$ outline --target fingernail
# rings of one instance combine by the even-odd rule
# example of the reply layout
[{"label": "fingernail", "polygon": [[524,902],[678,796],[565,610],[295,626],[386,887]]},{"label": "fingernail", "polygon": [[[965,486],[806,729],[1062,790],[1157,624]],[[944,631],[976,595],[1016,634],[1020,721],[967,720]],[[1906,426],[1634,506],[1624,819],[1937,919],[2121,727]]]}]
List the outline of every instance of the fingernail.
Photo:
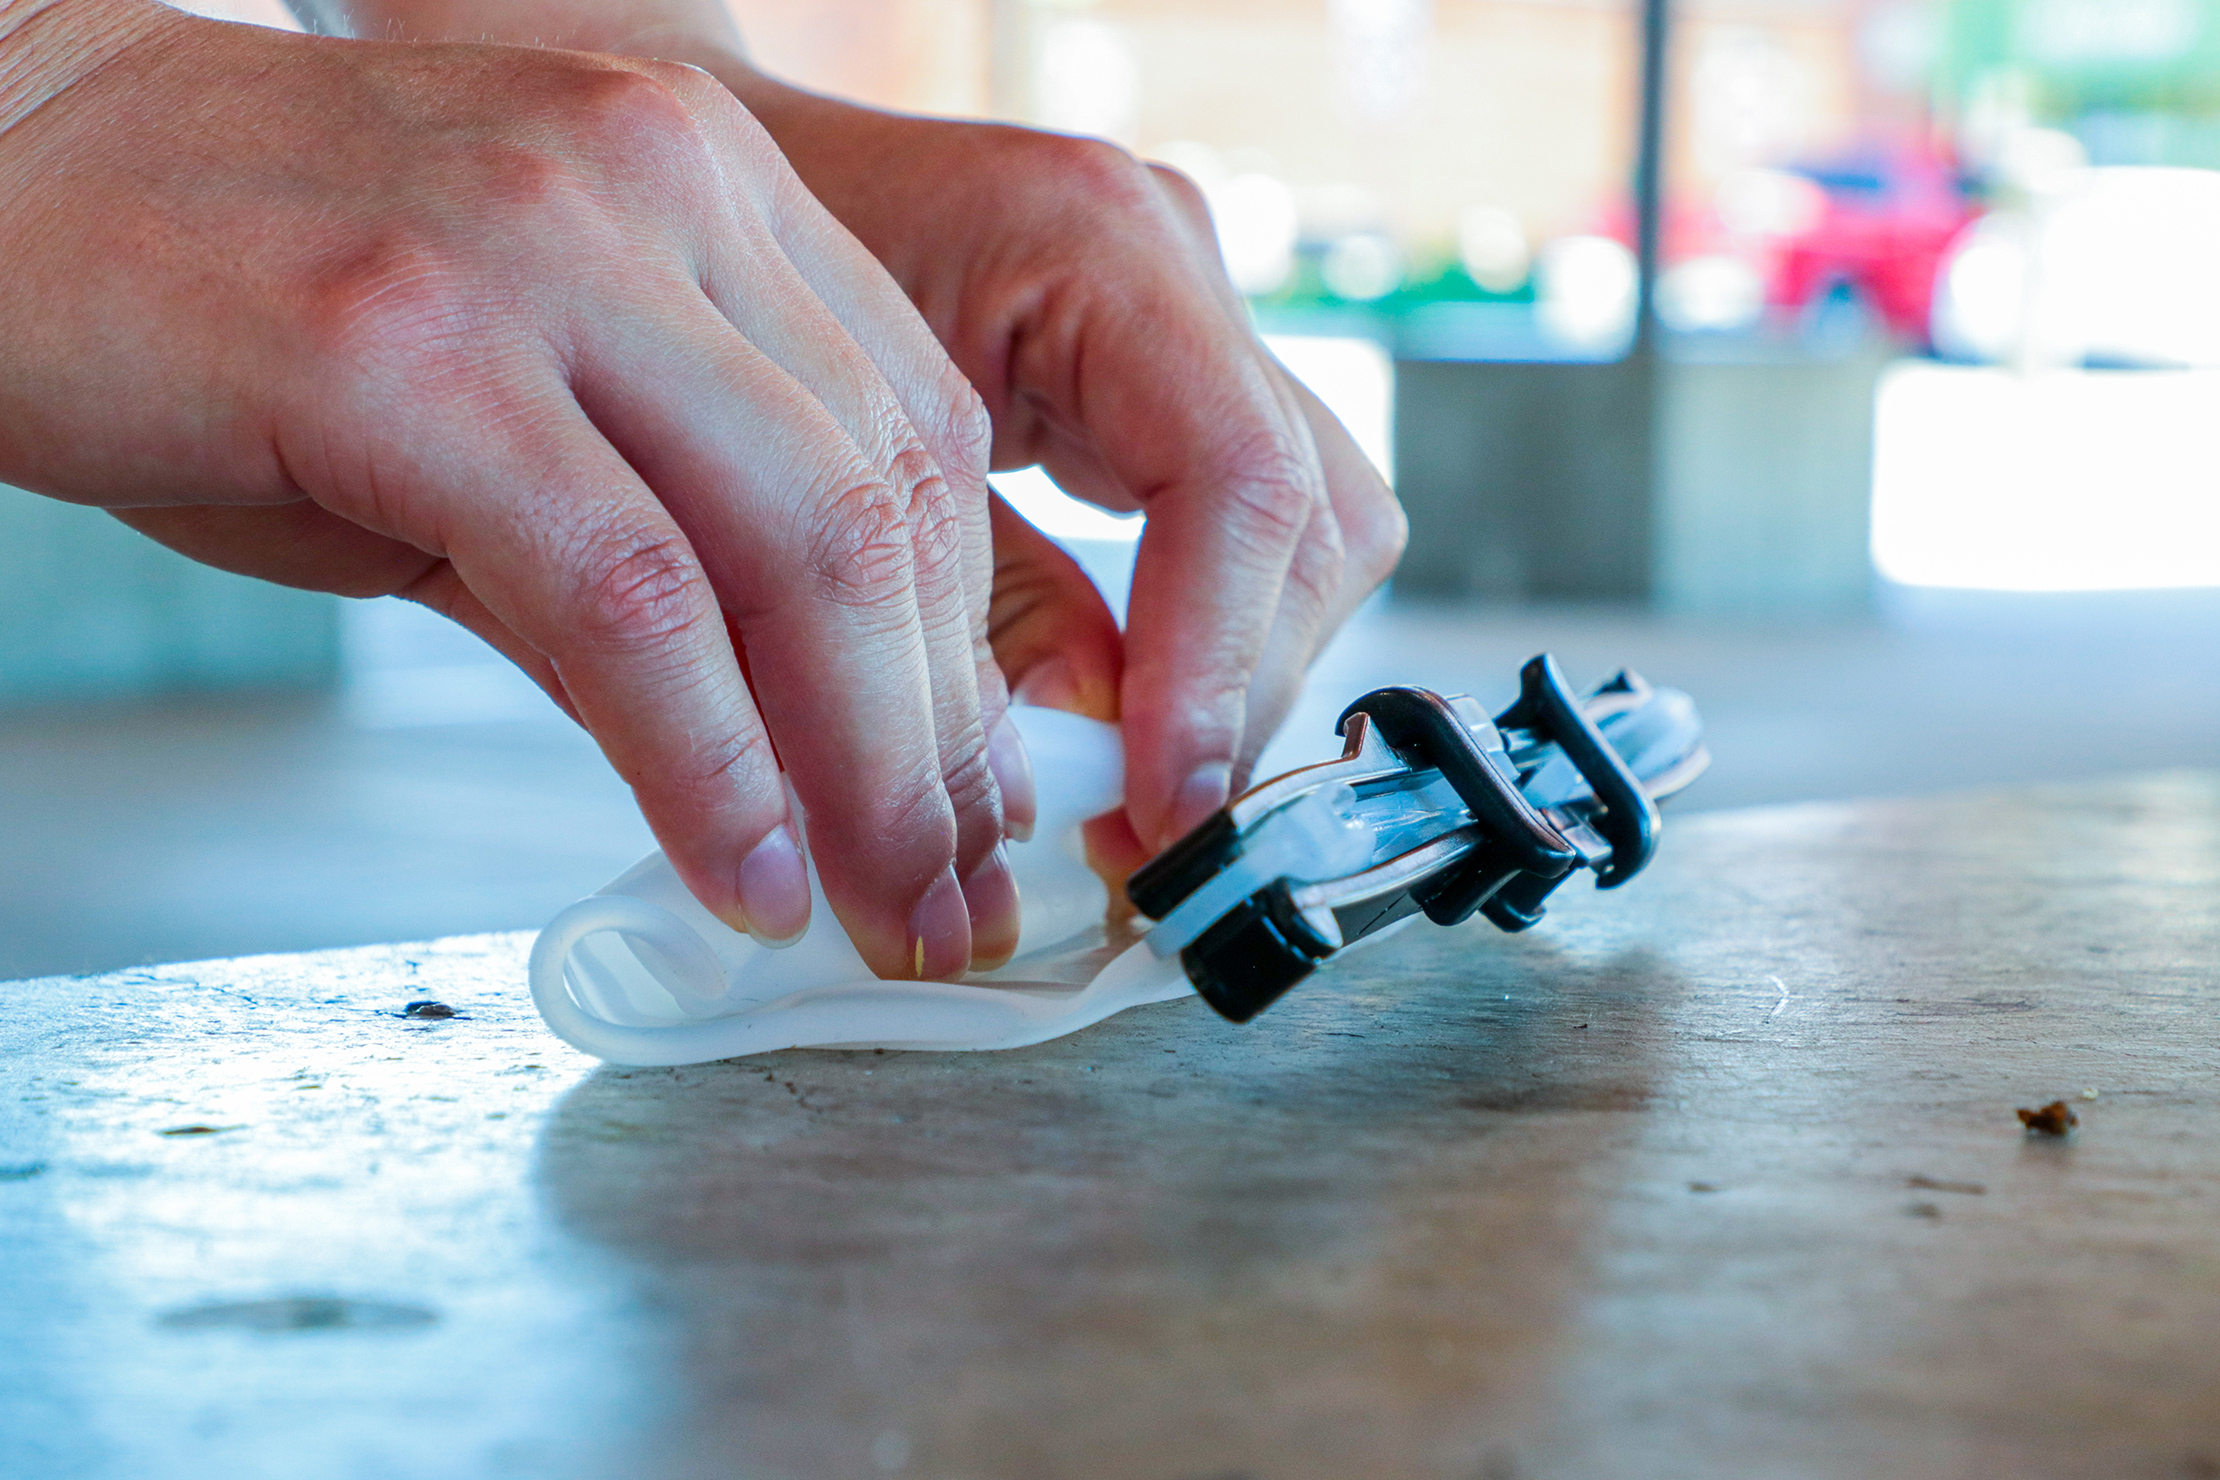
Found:
[{"label": "fingernail", "polygon": [[1010,714],[1006,710],[987,738],[987,760],[1002,795],[1005,836],[1020,842],[1028,841],[1033,835],[1037,814],[1037,793],[1028,751]]},{"label": "fingernail", "polygon": [[911,944],[910,961],[914,976],[919,980],[953,978],[962,975],[969,965],[971,950],[969,910],[952,865],[929,887],[910,914],[909,931]]},{"label": "fingernail", "polygon": [[1019,891],[1008,858],[1007,846],[1000,844],[964,883],[963,892],[967,906],[970,931],[971,968],[975,970],[990,970],[1007,962],[1017,949],[1021,921]]},{"label": "fingernail", "polygon": [[1224,805],[1230,796],[1231,766],[1225,762],[1213,762],[1197,767],[1174,796],[1159,848],[1169,847]]},{"label": "fingernail", "polygon": [[1069,659],[1063,656],[1052,656],[1028,670],[1014,690],[1013,697],[1017,702],[1039,707],[1076,711],[1080,708],[1080,693],[1075,673]]},{"label": "fingernail", "polygon": [[784,824],[774,829],[743,859],[737,879],[745,930],[760,944],[775,949],[794,944],[807,929],[811,910],[811,893],[805,861],[790,826]]}]

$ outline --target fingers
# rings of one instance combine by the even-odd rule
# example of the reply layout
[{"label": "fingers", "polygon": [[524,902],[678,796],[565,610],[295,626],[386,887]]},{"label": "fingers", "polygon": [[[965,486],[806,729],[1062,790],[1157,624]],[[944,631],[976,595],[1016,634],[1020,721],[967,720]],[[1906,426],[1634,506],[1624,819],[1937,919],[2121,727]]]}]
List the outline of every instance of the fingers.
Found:
[{"label": "fingers", "polygon": [[[970,915],[959,867],[957,807],[943,768],[931,646],[924,606],[962,611],[931,585],[942,554],[919,551],[913,538],[913,511],[945,496],[931,461],[913,449],[884,461],[861,448],[818,397],[700,303],[692,323],[636,317],[606,335],[578,376],[578,401],[670,508],[740,637],[756,698],[807,812],[811,849],[828,897],[872,969],[890,977],[959,975],[973,959]],[[992,831],[969,873],[989,868],[982,903],[1014,918],[1014,894],[994,895],[991,860],[1000,834],[1000,814],[975,708],[965,738],[973,759],[961,782],[965,803],[988,819]],[[968,648],[958,621],[956,677],[971,684]]]},{"label": "fingers", "polygon": [[465,402],[456,421],[393,428],[394,440],[376,451],[389,477],[416,486],[435,511],[451,569],[498,625],[541,654],[620,775],[632,786],[645,815],[688,888],[719,917],[766,940],[790,939],[809,922],[809,888],[770,738],[744,684],[707,576],[684,532],[593,425],[551,393],[537,413],[517,412],[498,420],[473,416]]},{"label": "fingers", "polygon": [[[1015,948],[1018,930],[1015,884],[1001,846],[1007,830],[1005,796],[1013,792],[1016,810],[1031,815],[1030,774],[1014,729],[1001,722],[1006,697],[989,661],[992,688],[983,695],[979,654],[985,650],[985,609],[991,574],[983,471],[972,466],[967,492],[934,454],[874,363],[827,312],[785,313],[780,324],[762,324],[754,301],[738,300],[726,307],[726,316],[818,402],[851,453],[899,498],[910,556],[907,591],[923,646],[929,718],[938,741],[939,774],[955,820],[955,872],[972,917],[971,954],[976,965],[1000,964]],[[983,463],[983,452],[956,449],[974,464]],[[804,794],[814,817],[821,800]]]},{"label": "fingers", "polygon": [[[986,478],[993,431],[979,396],[956,368],[918,312],[874,258],[791,178],[772,221],[786,253],[810,288],[884,378],[907,421],[945,479],[948,514],[957,534],[944,578],[956,583],[946,588],[946,600],[961,603],[979,715],[990,739],[989,754],[1006,814],[1032,815],[1031,770],[1014,729],[1002,717],[1008,697],[988,636],[988,612],[995,558],[987,511],[990,497]],[[948,537],[919,530],[920,545],[938,545]],[[734,308],[712,286],[712,294],[731,314]]]},{"label": "fingers", "polygon": [[728,97],[707,115],[735,149],[765,152],[771,165],[753,196],[772,234],[756,240],[743,230],[721,234],[708,254],[701,285],[726,318],[770,359],[810,391],[892,486],[908,491],[913,594],[925,647],[943,781],[957,822],[956,871],[970,914],[973,965],[996,966],[1015,950],[1018,932],[1017,890],[1001,843],[1013,824],[1023,832],[1034,810],[1031,770],[1017,732],[1005,719],[1006,695],[985,634],[992,568],[985,473],[990,434],[978,400],[886,272],[803,189],[752,122]]},{"label": "fingers", "polygon": [[1330,505],[1321,500],[1296,546],[1244,699],[1244,731],[1234,759],[1231,784],[1236,793],[1246,787],[1255,761],[1298,696],[1306,671],[1330,630],[1327,612],[1338,596],[1344,558],[1339,530]]},{"label": "fingers", "polygon": [[1045,405],[1036,435],[1042,459],[1066,489],[1115,508],[1140,503],[1149,513],[1134,577],[1123,678],[1130,820],[1141,843],[1161,849],[1203,819],[1237,788],[1297,694],[1304,671],[1325,639],[1383,577],[1401,548],[1402,526],[1391,495],[1334,418],[1271,357],[1254,335],[1221,268],[1201,195],[1176,172],[1134,167],[1155,207],[1127,206],[1125,251],[1089,265],[1085,287],[1056,297],[1061,309],[1030,322],[1013,359],[1012,382]]}]

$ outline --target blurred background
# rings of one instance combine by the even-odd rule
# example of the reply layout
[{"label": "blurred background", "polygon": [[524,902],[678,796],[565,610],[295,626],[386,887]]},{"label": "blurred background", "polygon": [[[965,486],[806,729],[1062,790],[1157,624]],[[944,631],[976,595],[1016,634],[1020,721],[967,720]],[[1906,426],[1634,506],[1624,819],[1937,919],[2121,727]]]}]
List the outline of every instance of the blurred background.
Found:
[{"label": "blurred background", "polygon": [[[2061,780],[2220,759],[2220,0],[733,0],[759,61],[805,85],[894,108],[995,117],[1104,136],[1189,173],[1210,197],[1227,266],[1274,349],[1340,413],[1405,498],[1415,538],[1403,572],[1328,653],[1270,765],[1329,750],[1332,714],[1361,689],[1402,681],[1507,698],[1519,660],[1549,648],[1584,682],[1624,663],[1696,693],[1719,764],[1684,805],[1722,807]],[[489,650],[416,609],[262,588],[173,559],[102,516],[0,488],[0,978],[534,925],[653,846],[623,790],[582,735]],[[1118,606],[1140,524],[1073,503],[1036,471],[997,479],[1027,514],[1078,552]],[[289,26],[274,0],[219,0],[190,9]]]}]

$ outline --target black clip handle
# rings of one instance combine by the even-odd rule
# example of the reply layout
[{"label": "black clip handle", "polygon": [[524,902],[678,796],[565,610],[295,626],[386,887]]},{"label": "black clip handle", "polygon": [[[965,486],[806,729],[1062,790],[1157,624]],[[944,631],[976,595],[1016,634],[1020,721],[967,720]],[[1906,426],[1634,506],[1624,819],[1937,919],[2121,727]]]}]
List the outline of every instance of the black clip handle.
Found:
[{"label": "black clip handle", "polygon": [[[1441,926],[1462,923],[1510,880],[1524,874],[1558,881],[1580,863],[1580,854],[1542,813],[1525,800],[1507,763],[1499,768],[1449,701],[1424,688],[1396,687],[1373,691],[1347,707],[1338,724],[1344,730],[1353,714],[1364,713],[1383,739],[1414,770],[1438,769],[1485,831],[1489,842],[1445,875],[1414,894],[1430,919]],[[1472,718],[1485,726],[1481,713]]]},{"label": "black clip handle", "polygon": [[1496,717],[1498,727],[1525,730],[1557,745],[1579,771],[1604,811],[1590,823],[1612,847],[1611,855],[1597,870],[1599,888],[1616,888],[1640,872],[1655,852],[1660,819],[1653,801],[1574,696],[1553,659],[1545,653],[1530,660],[1522,669],[1520,699]]}]

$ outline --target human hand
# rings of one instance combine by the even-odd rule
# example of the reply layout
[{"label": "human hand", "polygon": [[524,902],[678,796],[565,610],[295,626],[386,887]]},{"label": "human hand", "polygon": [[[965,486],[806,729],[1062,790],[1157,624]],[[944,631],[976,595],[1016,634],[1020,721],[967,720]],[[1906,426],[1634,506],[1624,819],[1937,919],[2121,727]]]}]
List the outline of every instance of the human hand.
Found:
[{"label": "human hand", "polygon": [[875,971],[941,977],[1006,957],[1016,940],[1016,899],[1000,842],[1030,819],[1031,785],[985,636],[991,557],[984,475],[989,432],[976,400],[895,284],[802,188],[766,135],[721,85],[681,65],[505,47],[344,42],[199,20],[142,0],[0,0],[0,480],[114,511],[159,540],[224,568],[351,595],[401,594],[443,610],[516,660],[595,734],[691,889],[719,916],[770,939],[800,931],[810,905],[779,769],[792,776],[828,897]]},{"label": "human hand", "polygon": [[809,187],[890,270],[985,400],[994,425],[994,466],[1043,465],[1067,491],[1114,510],[1146,509],[1119,674],[1081,591],[1029,543],[998,562],[1038,591],[1025,619],[997,623],[996,649],[1020,693],[1087,695],[1114,683],[1127,745],[1127,794],[1134,863],[1178,838],[1237,791],[1296,695],[1304,669],[1333,632],[1392,569],[1406,538],[1400,507],[1344,429],[1259,343],[1223,271],[1206,207],[1189,180],[1100,142],[1016,128],[889,115],[792,90],[732,63],[704,58],[770,130]]}]

